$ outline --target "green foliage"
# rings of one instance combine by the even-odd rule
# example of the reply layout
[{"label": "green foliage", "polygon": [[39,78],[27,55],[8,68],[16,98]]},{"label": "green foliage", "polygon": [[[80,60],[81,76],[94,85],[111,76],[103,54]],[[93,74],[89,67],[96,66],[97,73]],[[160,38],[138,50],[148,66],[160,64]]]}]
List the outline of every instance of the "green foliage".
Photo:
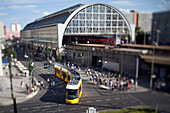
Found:
[{"label": "green foliage", "polygon": [[142,31],[140,27],[136,27],[135,30],[135,31],[137,34],[138,35],[144,34],[144,33],[143,29]]},{"label": "green foliage", "polygon": [[31,65],[32,63],[30,60],[29,62],[29,71],[30,73],[33,69],[35,67]]},{"label": "green foliage", "polygon": [[8,54],[6,55],[11,56],[11,54],[13,54],[13,58],[17,58],[17,54],[15,50],[10,50],[12,49],[5,48],[4,50],[5,54]]},{"label": "green foliage", "polygon": [[19,39],[20,38],[14,38],[13,42],[17,42]]},{"label": "green foliage", "polygon": [[57,61],[61,61],[62,59],[60,52],[59,55],[57,57]]},{"label": "green foliage", "polygon": [[37,50],[35,51],[39,53],[41,52],[40,47],[39,46]]},{"label": "green foliage", "polygon": [[50,52],[47,48],[46,53],[47,57],[51,56],[50,55]]}]

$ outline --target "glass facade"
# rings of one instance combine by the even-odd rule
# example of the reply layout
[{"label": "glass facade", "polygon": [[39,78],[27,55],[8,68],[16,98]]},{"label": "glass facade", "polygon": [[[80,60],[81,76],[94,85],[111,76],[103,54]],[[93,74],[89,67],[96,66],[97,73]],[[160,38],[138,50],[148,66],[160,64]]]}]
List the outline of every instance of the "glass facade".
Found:
[{"label": "glass facade", "polygon": [[94,4],[96,5],[92,5],[83,9],[74,16],[69,23],[64,34],[65,35],[71,35],[78,34],[82,35],[89,34],[126,34],[124,33],[129,34],[129,30],[125,21],[119,13],[112,8],[101,4]]}]

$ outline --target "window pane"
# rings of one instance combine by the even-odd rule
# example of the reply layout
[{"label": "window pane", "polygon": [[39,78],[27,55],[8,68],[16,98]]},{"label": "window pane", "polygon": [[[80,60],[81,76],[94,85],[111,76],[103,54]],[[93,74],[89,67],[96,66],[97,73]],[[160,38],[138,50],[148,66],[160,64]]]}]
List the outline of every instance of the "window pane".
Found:
[{"label": "window pane", "polygon": [[93,12],[98,12],[98,6],[96,5],[97,6],[93,6]]},{"label": "window pane", "polygon": [[100,20],[105,20],[105,14],[100,14]]},{"label": "window pane", "polygon": [[105,11],[105,7],[104,6],[100,6],[100,12],[104,13]]},{"label": "window pane", "polygon": [[106,9],[107,13],[111,13],[111,8],[106,7]]},{"label": "window pane", "polygon": [[92,7],[89,7],[85,10],[88,12],[92,12]]}]

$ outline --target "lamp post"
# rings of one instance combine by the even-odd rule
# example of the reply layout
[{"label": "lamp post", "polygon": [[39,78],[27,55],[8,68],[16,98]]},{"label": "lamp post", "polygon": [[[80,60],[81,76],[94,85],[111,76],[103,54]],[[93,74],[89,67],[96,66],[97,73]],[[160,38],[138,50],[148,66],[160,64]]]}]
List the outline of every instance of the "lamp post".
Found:
[{"label": "lamp post", "polygon": [[[88,46],[88,68],[89,66],[89,45]],[[88,42],[87,40],[87,44],[89,44],[89,40]]]},{"label": "lamp post", "polygon": [[66,46],[64,43],[64,66],[66,66],[66,58],[65,60],[66,48],[65,50]]},{"label": "lamp post", "polygon": [[143,42],[145,46],[146,44],[146,32],[144,32],[144,42]]},{"label": "lamp post", "polygon": [[[25,58],[28,59],[28,55],[24,55]],[[27,68],[28,66],[27,61],[26,63]]]},{"label": "lamp post", "polygon": [[[35,69],[37,68],[34,68],[31,72],[31,89],[33,85],[33,78],[32,74],[34,70]],[[31,64],[32,68],[34,66],[34,62],[32,62]]]},{"label": "lamp post", "polygon": [[[44,66],[40,66],[33,68],[33,70],[31,72],[31,87],[32,89],[33,81],[33,72],[37,69],[42,68],[46,69],[44,68],[49,68],[49,64],[47,63],[45,63]],[[32,63],[32,67],[34,64],[35,63]]]},{"label": "lamp post", "polygon": [[10,79],[11,93],[11,97],[13,101],[14,111],[14,113],[17,113],[17,107],[16,102],[16,98],[14,98],[13,92],[13,88],[12,77],[11,64],[11,60],[13,58],[13,54],[11,54],[11,59],[9,55],[9,58],[8,56],[9,66],[9,71]]},{"label": "lamp post", "polygon": [[158,29],[156,30],[157,34],[157,38],[156,43],[157,41],[157,47],[159,44],[159,33],[162,32]]},{"label": "lamp post", "polygon": [[153,51],[152,55],[153,53],[152,58],[151,70],[150,83],[150,88],[152,91],[152,87],[153,81],[152,81],[154,70],[154,66],[155,54],[155,47],[153,47]]}]

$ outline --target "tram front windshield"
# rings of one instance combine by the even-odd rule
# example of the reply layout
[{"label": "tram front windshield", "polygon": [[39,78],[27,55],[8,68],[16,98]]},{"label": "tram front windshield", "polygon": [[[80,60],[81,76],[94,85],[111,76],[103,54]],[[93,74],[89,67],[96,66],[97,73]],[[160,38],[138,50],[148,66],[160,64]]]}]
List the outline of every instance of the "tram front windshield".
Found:
[{"label": "tram front windshield", "polygon": [[68,89],[66,91],[66,95],[67,99],[73,99],[78,98],[77,92],[77,88],[76,90]]}]

